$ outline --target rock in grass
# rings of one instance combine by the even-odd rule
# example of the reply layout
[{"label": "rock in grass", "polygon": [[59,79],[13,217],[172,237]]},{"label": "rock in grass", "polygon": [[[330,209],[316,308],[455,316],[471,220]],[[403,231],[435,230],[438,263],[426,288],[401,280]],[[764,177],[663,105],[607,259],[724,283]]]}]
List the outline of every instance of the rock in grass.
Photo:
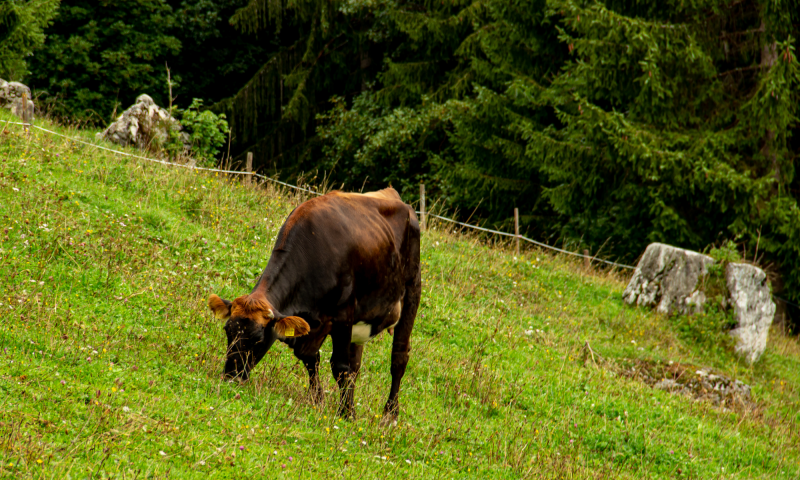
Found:
[{"label": "rock in grass", "polygon": [[726,282],[730,296],[730,301],[733,306],[736,325],[729,333],[737,340],[735,350],[750,363],[757,361],[766,349],[768,332],[773,320],[776,307],[772,300],[765,272],[756,266],[740,263],[731,263],[726,266]]},{"label": "rock in grass", "polygon": [[117,144],[126,146],[131,145],[141,149],[148,149],[166,144],[169,139],[169,130],[178,133],[186,151],[190,148],[190,143],[188,135],[182,131],[182,126],[166,109],[159,107],[149,95],[144,94],[137,97],[135,104],[126,110],[110,125],[101,133],[96,134],[100,137]]},{"label": "rock in grass", "polygon": [[647,248],[623,294],[624,301],[629,304],[654,306],[658,312],[666,314],[676,313],[693,313],[702,309],[705,297],[702,293],[697,291],[698,280],[708,272],[708,267],[715,262],[711,257],[695,252],[659,243],[651,243]]},{"label": "rock in grass", "polygon": [[[6,108],[11,110],[12,114],[20,118],[24,118],[23,114],[27,113],[28,122],[32,122],[34,118],[34,111],[35,105],[31,98],[31,90],[25,85],[18,82],[10,82],[0,79],[0,107]],[[27,100],[23,104],[23,93]]]},{"label": "rock in grass", "polygon": [[[658,312],[666,314],[685,314],[700,313],[706,301],[706,294],[698,287],[698,283],[708,272],[708,267],[715,263],[711,257],[695,252],[657,243],[648,246],[631,280],[623,293],[625,303],[655,307]],[[766,349],[768,332],[774,318],[775,308],[767,282],[766,274],[759,267],[742,263],[729,263],[726,267],[726,308],[733,306],[735,325],[730,333],[736,340],[735,351],[749,363],[757,361]]]}]

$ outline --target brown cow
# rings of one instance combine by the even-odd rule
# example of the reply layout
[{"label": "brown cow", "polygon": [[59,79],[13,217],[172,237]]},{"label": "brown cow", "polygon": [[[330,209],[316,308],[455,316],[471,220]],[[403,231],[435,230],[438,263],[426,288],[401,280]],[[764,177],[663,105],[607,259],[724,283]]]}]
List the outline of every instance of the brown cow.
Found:
[{"label": "brown cow", "polygon": [[382,420],[389,423],[397,418],[399,388],[409,358],[410,338],[421,295],[420,252],[420,229],[414,210],[402,202],[395,189],[388,188],[377,192],[359,194],[334,191],[301,204],[289,216],[280,231],[267,266],[250,294],[229,301],[212,294],[207,303],[218,319],[227,320],[225,328],[229,344],[223,373],[226,377],[246,382],[250,371],[263,357],[276,339],[286,343],[306,366],[310,379],[309,393],[316,402],[323,398],[319,378],[320,347],[329,334],[332,340],[331,369],[341,391],[340,416],[353,416],[353,389],[360,367],[364,343],[386,329],[394,329],[391,365],[392,384]]}]

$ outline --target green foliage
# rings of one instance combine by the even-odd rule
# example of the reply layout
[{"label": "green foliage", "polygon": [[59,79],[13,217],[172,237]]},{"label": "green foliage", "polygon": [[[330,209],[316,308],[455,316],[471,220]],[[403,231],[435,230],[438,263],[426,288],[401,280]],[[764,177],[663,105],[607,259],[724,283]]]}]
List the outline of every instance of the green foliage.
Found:
[{"label": "green foliage", "polygon": [[180,53],[169,58],[169,66],[173,73],[180,81],[181,87],[175,90],[176,102],[185,109],[193,98],[203,98],[208,104],[217,102],[236,93],[256,72],[263,64],[272,44],[269,35],[262,36],[259,41],[254,41],[250,35],[241,32],[230,23],[230,17],[248,0],[168,0],[174,11],[175,25],[170,31],[183,44]]},{"label": "green foliage", "polygon": [[[660,241],[699,251],[726,238],[738,238],[748,251],[758,250],[781,267],[789,297],[800,299],[800,224],[794,163],[800,144],[791,137],[797,131],[800,100],[800,72],[794,49],[800,4],[789,0],[762,5],[757,1],[649,2],[639,3],[587,0],[553,0],[521,5],[505,0],[388,5],[395,45],[371,100],[386,118],[399,106],[418,115],[433,107],[421,104],[424,96],[450,112],[446,143],[436,148],[453,153],[447,157],[446,200],[450,205],[496,224],[508,224],[514,207],[520,207],[523,227],[539,238],[555,237],[632,262],[649,242]],[[391,122],[384,127],[376,116],[371,136],[391,135]],[[323,146],[324,153],[335,158],[341,148]],[[341,144],[341,138],[328,135],[324,141]]]},{"label": "green foliage", "polygon": [[221,147],[225,143],[229,129],[224,114],[218,115],[209,110],[203,108],[203,100],[195,98],[186,110],[179,111],[180,123],[190,134],[192,156],[204,165],[213,165]]},{"label": "green foliage", "polygon": [[28,63],[32,54],[45,43],[46,36],[44,31],[52,22],[59,8],[60,0],[1,0],[0,5],[0,78],[10,81],[19,81],[24,80],[30,72]]},{"label": "green foliage", "polygon": [[391,185],[406,198],[414,198],[419,189],[419,182],[431,185],[430,191],[442,198],[446,190],[446,167],[452,164],[452,150],[440,148],[448,144],[446,130],[451,123],[452,109],[431,102],[419,109],[401,108],[391,109],[381,108],[375,100],[375,94],[366,92],[355,98],[351,109],[347,109],[345,100],[341,97],[332,97],[331,102],[335,107],[317,117],[319,138],[323,145],[324,160],[318,163],[319,167],[327,172],[327,177],[332,185],[338,186],[343,183],[350,188],[362,188],[367,191]]},{"label": "green foliage", "polygon": [[[743,259],[737,249],[737,245],[734,241],[730,240],[725,242],[720,246],[711,248],[707,254],[716,262],[709,266],[707,275],[702,280],[702,289],[707,297],[710,307],[722,311],[728,310],[728,303],[730,298],[730,294],[727,287],[726,274],[726,268],[729,263],[739,262]],[[732,311],[728,311],[729,315],[732,315]]]},{"label": "green foliage", "polygon": [[733,263],[741,261],[742,257],[738,250],[737,244],[732,240],[728,240],[718,247],[714,247],[709,250],[708,255],[715,260],[715,267],[726,265],[728,263]]},{"label": "green foliage", "polygon": [[279,2],[264,0],[251,0],[230,19],[240,31],[251,34],[255,38],[269,37],[268,59],[259,70],[236,94],[211,107],[228,115],[234,140],[234,155],[243,156],[245,151],[254,153],[255,163],[262,168],[280,169],[287,176],[300,175],[304,169],[317,169],[314,132],[315,115],[331,106],[326,101],[333,95],[351,95],[364,89],[367,82],[372,81],[380,68],[383,51],[388,45],[371,42],[383,21],[373,18],[372,2],[315,0]]},{"label": "green foliage", "polygon": [[[795,229],[796,201],[785,188],[793,177],[793,152],[788,149],[786,137],[796,124],[799,79],[791,34],[780,38],[757,35],[766,20],[756,2],[733,5],[723,2],[708,2],[698,5],[669,2],[638,9],[611,2],[552,1],[548,13],[558,31],[562,48],[568,49],[571,58],[545,88],[525,82],[519,75],[504,93],[510,104],[537,107],[553,113],[557,120],[547,127],[522,120],[512,127],[528,139],[525,157],[547,176],[543,194],[560,218],[554,226],[566,238],[581,238],[595,250],[610,236],[615,242],[610,251],[632,260],[649,242],[661,241],[699,250],[723,237],[740,236],[752,251],[760,229]],[[792,295],[798,295],[796,257],[778,254],[772,258],[781,263]],[[711,21],[707,18],[709,6],[717,12]],[[784,2],[786,9],[796,8],[795,2]],[[777,254],[777,244],[765,248]],[[784,55],[769,54],[771,47]],[[785,236],[770,234],[772,241]],[[780,208],[767,206],[779,202]]]},{"label": "green foliage", "polygon": [[19,17],[12,3],[8,1],[4,1],[3,3],[0,3],[0,44],[10,37],[19,24]]},{"label": "green foliage", "polygon": [[129,106],[139,94],[148,93],[160,105],[165,105],[164,79],[167,75],[163,64],[170,56],[177,55],[181,47],[180,40],[168,32],[175,27],[175,14],[165,0],[124,0],[115,2],[80,0],[63,1],[56,22],[47,30],[48,40],[45,46],[32,60],[30,86],[47,95],[42,99],[53,115],[103,125],[113,118],[114,113]]},{"label": "green foliage", "polygon": [[733,309],[725,308],[717,301],[711,299],[706,305],[703,313],[688,315],[681,315],[673,317],[672,321],[679,336],[682,340],[718,358],[723,362],[727,361],[733,364],[736,363],[736,357],[734,353],[735,341],[729,332],[736,325]]}]

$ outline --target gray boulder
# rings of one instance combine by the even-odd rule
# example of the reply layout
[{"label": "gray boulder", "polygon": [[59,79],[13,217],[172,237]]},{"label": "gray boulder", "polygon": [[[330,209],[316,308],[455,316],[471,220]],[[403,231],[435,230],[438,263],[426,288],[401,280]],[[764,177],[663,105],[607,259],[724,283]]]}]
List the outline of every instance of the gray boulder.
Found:
[{"label": "gray boulder", "polygon": [[[0,107],[10,109],[13,114],[22,119],[26,118],[23,114],[27,114],[27,118],[30,123],[34,120],[34,111],[35,105],[31,98],[31,90],[25,85],[18,82],[10,82],[0,79]],[[23,95],[27,99],[23,103]]]},{"label": "gray boulder", "polygon": [[623,294],[624,301],[629,304],[654,306],[658,312],[666,314],[676,313],[694,313],[701,310],[706,297],[697,290],[698,280],[707,273],[708,266],[714,263],[712,258],[695,252],[659,243],[653,243],[648,246],[636,269],[634,274]]},{"label": "gray boulder", "polygon": [[[715,262],[712,258],[699,253],[654,242],[648,246],[623,294],[623,299],[626,303],[653,307],[661,314],[689,314],[702,312],[706,299],[705,293],[698,287],[698,283],[708,272],[708,267]],[[736,340],[735,351],[749,363],[757,361],[766,349],[768,332],[773,320],[776,308],[771,296],[766,275],[761,269],[749,264],[731,263],[726,266],[726,284],[729,296],[723,301],[734,309],[735,327],[729,332]],[[670,389],[670,385],[664,384],[663,389]]]},{"label": "gray boulder", "polygon": [[182,125],[164,109],[159,107],[149,95],[144,94],[137,97],[135,104],[123,112],[117,119],[102,132],[97,134],[98,138],[103,138],[114,143],[122,145],[132,145],[142,149],[147,149],[152,146],[163,145],[169,138],[169,130],[178,131],[185,150],[190,148],[190,140],[188,135],[182,131]]},{"label": "gray boulder", "polygon": [[733,263],[726,266],[726,281],[730,296],[730,301],[733,306],[736,325],[730,333],[736,340],[735,351],[750,363],[757,361],[766,349],[768,332],[773,320],[776,307],[771,297],[766,275],[762,269],[749,264]]}]

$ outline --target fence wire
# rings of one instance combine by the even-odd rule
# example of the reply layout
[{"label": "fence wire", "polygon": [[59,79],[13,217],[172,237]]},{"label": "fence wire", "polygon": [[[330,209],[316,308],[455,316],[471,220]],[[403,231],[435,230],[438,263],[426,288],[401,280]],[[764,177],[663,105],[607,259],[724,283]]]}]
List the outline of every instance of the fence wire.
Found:
[{"label": "fence wire", "polygon": [[[32,124],[17,122],[6,122],[5,125],[20,125],[27,128],[31,127],[50,134],[64,138],[71,141],[110,152],[120,155],[165,165],[196,170],[257,177],[286,187],[316,195],[322,195],[322,193],[288,183],[254,172],[226,170],[194,166],[160,160],[124,152],[72,137]],[[426,216],[432,217],[468,228],[498,235],[520,239],[543,248],[569,255],[604,263],[616,267],[627,269],[636,269],[637,267],[614,262],[576,252],[573,252],[556,247],[522,236],[469,224],[435,214],[424,212]],[[416,211],[421,215],[423,212]]]}]

